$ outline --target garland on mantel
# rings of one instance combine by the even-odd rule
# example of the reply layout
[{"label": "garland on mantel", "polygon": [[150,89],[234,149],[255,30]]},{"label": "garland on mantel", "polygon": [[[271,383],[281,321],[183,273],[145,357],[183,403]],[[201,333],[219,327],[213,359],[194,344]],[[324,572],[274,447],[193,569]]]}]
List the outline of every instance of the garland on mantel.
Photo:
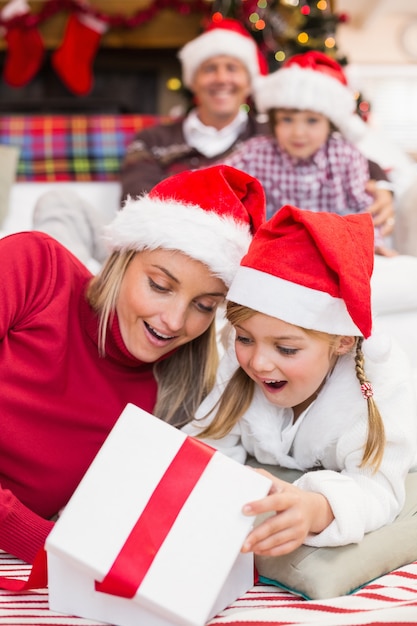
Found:
[{"label": "garland on mantel", "polygon": [[207,0],[156,0],[146,9],[137,10],[133,15],[126,17],[120,14],[108,14],[90,5],[87,0],[47,0],[37,14],[32,12],[26,0],[9,0],[0,13],[0,36],[3,35],[7,44],[7,52],[3,72],[3,79],[9,85],[16,88],[24,86],[34,78],[42,65],[45,55],[45,47],[38,26],[58,12],[65,11],[69,14],[62,43],[51,55],[51,63],[56,73],[71,92],[78,96],[87,95],[91,90],[94,81],[92,67],[103,34],[112,28],[134,29],[149,21],[164,9],[172,9],[183,15],[195,12],[204,15],[210,13],[211,5]]},{"label": "garland on mantel", "polygon": [[133,29],[142,25],[153,18],[161,11],[167,9],[172,9],[183,15],[187,15],[193,12],[205,14],[210,12],[212,5],[210,1],[202,0],[154,0],[150,6],[144,9],[139,9],[132,15],[128,17],[118,13],[114,14],[108,14],[80,0],[47,0],[39,12],[35,13],[30,12],[5,19],[0,14],[0,26],[8,28],[34,28],[50,18],[57,13],[64,11],[78,13],[98,19],[110,28],[122,28]]}]

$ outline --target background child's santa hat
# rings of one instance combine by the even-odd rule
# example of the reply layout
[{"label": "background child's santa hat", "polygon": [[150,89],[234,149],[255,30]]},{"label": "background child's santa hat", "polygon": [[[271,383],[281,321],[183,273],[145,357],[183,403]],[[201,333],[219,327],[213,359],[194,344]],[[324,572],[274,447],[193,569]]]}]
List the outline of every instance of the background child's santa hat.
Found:
[{"label": "background child's santa hat", "polygon": [[190,89],[194,74],[200,65],[209,58],[220,55],[227,55],[238,59],[246,66],[252,81],[258,76],[267,73],[268,69],[266,60],[256,43],[254,39],[241,23],[233,19],[226,18],[218,22],[211,22],[206,31],[189,42],[179,51],[178,56],[182,64],[183,84]]},{"label": "background child's santa hat", "polygon": [[354,93],[350,88],[342,68],[337,62],[319,51],[310,51],[290,57],[280,69],[264,77],[259,77],[255,83],[253,95],[257,109],[261,113],[277,108],[282,108],[314,111],[325,115],[340,131],[348,140],[355,142],[365,134],[367,129],[366,125],[356,113],[356,104]]},{"label": "background child's santa hat", "polygon": [[242,257],[246,253],[253,234],[265,220],[265,195],[259,180],[226,164],[193,171],[186,171],[168,178],[158,184],[147,194],[135,199],[129,198],[107,229],[105,234],[111,250],[136,250],[161,248],[180,251],[206,265],[229,286]]},{"label": "background child's santa hat", "polygon": [[371,216],[366,213],[343,216],[327,213],[316,213],[286,205],[257,231],[247,253],[242,260],[227,296],[229,300],[294,325],[331,334],[369,337],[372,329],[370,280],[372,275],[374,255],[374,230]]}]

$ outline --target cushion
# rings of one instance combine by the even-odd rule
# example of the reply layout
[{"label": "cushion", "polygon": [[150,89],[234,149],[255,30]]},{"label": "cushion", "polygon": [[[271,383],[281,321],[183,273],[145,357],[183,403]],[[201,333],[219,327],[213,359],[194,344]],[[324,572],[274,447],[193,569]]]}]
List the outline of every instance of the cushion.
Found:
[{"label": "cushion", "polygon": [[[406,483],[406,500],[403,509],[394,522],[366,535],[360,543],[341,546],[316,548],[303,545],[288,555],[276,557],[255,556],[255,563],[261,583],[273,584],[293,592],[307,599],[318,600],[349,594],[375,579],[417,559],[417,472],[407,474]],[[299,476],[300,472],[257,463],[254,459],[248,459],[247,464],[256,467],[261,467],[282,479],[292,482]]]},{"label": "cushion", "polygon": [[379,318],[388,314],[407,311],[415,311],[417,307],[417,257],[413,256],[401,255],[390,257],[386,257],[379,255],[375,255],[374,260],[374,268],[371,280],[372,294],[372,309],[375,317]]},{"label": "cushion", "polygon": [[0,227],[2,226],[9,209],[10,191],[15,179],[18,164],[19,154],[19,148],[14,146],[0,144],[0,214]]}]

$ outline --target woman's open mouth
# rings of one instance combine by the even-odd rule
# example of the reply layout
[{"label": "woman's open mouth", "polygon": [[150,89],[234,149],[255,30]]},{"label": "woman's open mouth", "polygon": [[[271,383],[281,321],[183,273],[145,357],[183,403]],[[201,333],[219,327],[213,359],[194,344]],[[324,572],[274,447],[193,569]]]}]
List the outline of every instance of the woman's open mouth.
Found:
[{"label": "woman's open mouth", "polygon": [[166,335],[159,332],[151,326],[146,322],[144,322],[144,324],[148,332],[159,341],[169,341],[176,338],[176,336]]}]

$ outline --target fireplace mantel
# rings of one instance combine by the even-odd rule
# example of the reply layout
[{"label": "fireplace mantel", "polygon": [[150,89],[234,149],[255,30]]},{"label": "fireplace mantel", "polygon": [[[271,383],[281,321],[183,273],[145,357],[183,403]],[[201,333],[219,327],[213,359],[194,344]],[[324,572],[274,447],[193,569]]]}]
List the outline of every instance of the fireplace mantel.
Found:
[{"label": "fireplace mantel", "polygon": [[[177,49],[186,43],[200,32],[201,28],[202,14],[193,13],[189,15],[183,15],[171,9],[162,10],[148,22],[134,29],[120,29],[112,28],[102,37],[101,46],[109,48],[170,49]],[[90,0],[90,5],[108,14],[121,14],[127,17],[133,15],[140,9],[145,9],[152,4],[152,0]],[[46,49],[56,49],[62,41],[68,16],[67,12],[60,12],[43,22],[39,27]],[[37,13],[44,4],[46,0],[29,0],[28,4],[33,12]],[[0,50],[7,48],[4,39],[0,39]],[[8,0],[0,0],[0,12],[6,4]]]}]

